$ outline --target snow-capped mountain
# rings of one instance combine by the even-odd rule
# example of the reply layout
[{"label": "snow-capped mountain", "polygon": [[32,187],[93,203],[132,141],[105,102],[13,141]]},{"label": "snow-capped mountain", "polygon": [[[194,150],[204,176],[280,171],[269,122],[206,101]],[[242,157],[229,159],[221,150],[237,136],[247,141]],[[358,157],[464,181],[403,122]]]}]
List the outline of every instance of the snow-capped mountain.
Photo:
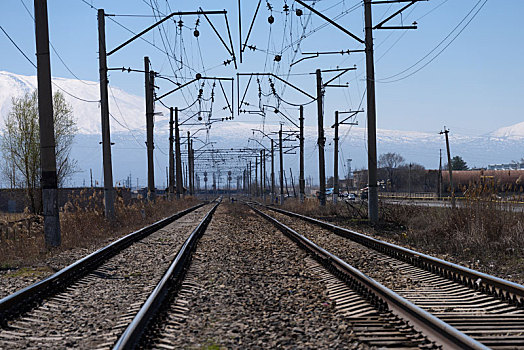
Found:
[{"label": "snow-capped mountain", "polygon": [[[112,87],[109,93],[112,139],[115,144],[112,148],[113,169],[115,182],[132,175],[134,186],[138,177],[139,184],[144,185],[146,177],[145,120],[145,103],[143,97],[132,95],[116,87]],[[72,181],[72,185],[80,185],[87,180],[91,169],[95,180],[101,183],[102,167],[100,140],[100,118],[98,82],[87,82],[62,78],[53,78],[55,92],[59,87],[76,96],[93,102],[84,102],[64,93],[64,97],[72,106],[79,130],[72,153],[73,157],[78,160],[81,170]],[[495,163],[504,163],[524,156],[524,122],[509,127],[501,128],[487,135],[474,137],[451,133],[450,138],[452,156],[459,155],[471,166],[484,166]],[[378,129],[377,134],[378,153],[395,152],[399,153],[409,162],[417,162],[428,168],[438,168],[439,160],[439,150],[442,149],[445,160],[445,145],[443,137],[435,133]],[[255,136],[251,128],[260,128],[260,124],[248,121],[244,116],[231,121],[215,123],[210,130],[197,132],[201,139],[214,142],[213,147],[219,149],[239,148],[247,145],[259,148],[259,144],[248,139]],[[367,167],[367,133],[365,128],[343,126],[340,131],[340,148],[341,172],[345,172],[344,168],[346,159],[351,158],[353,169]],[[9,111],[12,97],[19,97],[36,89],[36,76],[26,76],[0,71],[0,126]],[[168,110],[156,104],[156,111],[164,114],[155,116],[155,176],[158,184],[165,183],[165,170],[167,165],[168,133]],[[305,126],[305,139],[306,173],[316,179],[318,173],[317,164],[318,155],[316,144],[317,133],[316,126]],[[332,173],[333,155],[333,130],[326,125],[326,171],[328,175]],[[298,154],[285,156],[286,168],[292,167],[296,169],[298,162]],[[277,131],[280,126],[265,124],[265,132]],[[194,147],[197,149],[203,145],[197,142]],[[202,163],[201,167],[210,166]],[[266,139],[264,143],[269,147]]]},{"label": "snow-capped mountain", "polygon": [[[53,91],[58,91],[62,88],[70,94],[62,92],[67,102],[72,105],[80,134],[99,134],[101,126],[99,98],[100,94],[98,82],[83,81],[63,78],[53,78]],[[109,91],[109,103],[112,119],[110,123],[112,132],[126,132],[130,130],[143,130],[145,126],[145,104],[143,98],[129,94],[119,88],[111,87]],[[0,123],[10,110],[12,97],[21,97],[26,93],[34,91],[37,86],[37,76],[26,76],[0,71]],[[84,100],[94,102],[85,102],[70,95],[82,98]]]},{"label": "snow-capped mountain", "polygon": [[524,139],[524,122],[521,122],[507,127],[503,127],[496,130],[490,133],[489,136],[494,138],[517,139]]}]

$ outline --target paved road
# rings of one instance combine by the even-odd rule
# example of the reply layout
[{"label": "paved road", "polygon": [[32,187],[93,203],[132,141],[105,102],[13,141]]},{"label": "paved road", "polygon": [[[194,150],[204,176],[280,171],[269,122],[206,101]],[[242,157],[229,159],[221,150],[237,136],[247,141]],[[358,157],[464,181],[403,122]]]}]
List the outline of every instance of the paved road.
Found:
[{"label": "paved road", "polygon": [[[385,202],[390,204],[411,205],[429,207],[451,207],[451,203],[448,201],[433,201],[415,200],[401,199],[403,200],[391,199],[381,199]],[[500,210],[507,210],[515,212],[524,212],[524,205],[516,203],[494,203],[492,204],[497,205]],[[467,203],[463,201],[457,201],[457,207],[463,207],[467,205]]]}]

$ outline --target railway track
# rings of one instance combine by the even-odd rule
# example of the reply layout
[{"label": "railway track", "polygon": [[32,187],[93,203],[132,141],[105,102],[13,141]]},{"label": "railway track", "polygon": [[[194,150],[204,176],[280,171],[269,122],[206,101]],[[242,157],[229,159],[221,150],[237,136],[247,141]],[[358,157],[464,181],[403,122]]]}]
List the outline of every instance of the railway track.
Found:
[{"label": "railway track", "polygon": [[[252,214],[246,218],[228,217],[225,222],[213,224],[200,243],[193,262],[184,281],[178,282],[178,293],[166,294],[162,301],[154,301],[153,295],[144,305],[140,312],[117,343],[115,349],[136,348],[157,348],[174,349],[182,347],[207,347],[210,334],[217,343],[210,346],[233,348],[252,347],[279,347],[294,348],[303,346],[317,348],[350,348],[391,347],[409,349],[434,349],[439,347],[410,325],[388,310],[376,299],[371,298],[359,288],[351,289],[337,277],[306,255],[297,254],[294,244],[277,233],[271,231],[260,233],[265,238],[259,237],[249,229],[260,227],[262,231],[269,231],[262,219]],[[316,279],[319,284],[327,286],[329,299],[352,304],[343,311],[327,308],[323,302],[320,306],[324,311],[323,322],[330,323],[337,322],[336,329],[340,332],[336,337],[329,328],[317,323],[310,332],[304,331],[314,319],[319,307],[318,301],[310,305],[299,297],[316,300],[303,279],[296,280],[300,276]],[[232,219],[245,222],[240,231],[236,231]],[[304,291],[298,292],[292,286],[298,282]],[[235,262],[233,267],[227,262],[217,261],[217,249],[219,260],[230,260]],[[234,254],[224,254],[228,249],[233,249]],[[287,309],[286,300],[292,303],[291,309]],[[233,230],[232,236],[227,236],[228,228]],[[217,269],[219,274],[209,273],[212,269]],[[286,285],[283,295],[281,283]],[[470,340],[457,331],[458,336]],[[221,301],[217,310],[217,298]],[[335,322],[333,314],[339,315]],[[288,292],[298,293],[296,297]],[[192,339],[194,332],[198,339]],[[316,340],[310,344],[310,337]],[[233,288],[226,292],[223,288]]]},{"label": "railway track", "polygon": [[74,263],[46,279],[0,300],[0,349],[17,348],[65,348],[69,347],[90,348],[107,348],[112,346],[133,319],[172,261],[177,259],[179,248],[186,246],[185,240],[194,234],[195,227],[202,228],[202,222],[209,222],[212,213],[218,204],[211,203],[195,206],[126,236]]},{"label": "railway track", "polygon": [[[498,349],[511,349],[524,348],[524,287],[520,285],[488,275],[372,238],[350,230],[294,213],[271,207],[266,207],[261,214],[271,221],[267,208],[274,213],[273,223],[283,230],[298,235],[290,226],[304,235],[304,239],[314,242],[333,253],[345,262],[353,266],[393,291],[396,295],[413,304],[443,323],[445,328],[452,329],[472,339],[486,347]],[[331,262],[332,258],[326,258],[323,253],[317,252],[323,262]]]},{"label": "railway track", "polygon": [[[505,281],[485,276],[470,288],[465,277],[447,274],[440,269],[427,267],[432,258],[421,255],[410,260],[402,257],[412,252],[389,244],[385,252],[370,249],[382,242],[370,238],[372,243],[362,243],[367,236],[294,214],[266,208],[247,210],[244,205],[226,204],[214,215],[219,203],[192,208],[163,226],[126,243],[109,257],[97,259],[93,266],[69,278],[69,283],[56,288],[37,290],[22,309],[16,311],[13,301],[8,309],[3,298],[0,302],[4,323],[0,330],[0,348],[86,348],[107,349],[205,347],[244,348],[248,347],[381,348],[431,349],[440,347],[451,349],[523,348],[524,316],[519,285],[509,284],[513,289],[502,290]],[[285,235],[271,228],[265,220],[269,221]],[[289,238],[308,253],[302,252]],[[476,272],[466,269],[469,277]],[[451,264],[454,269],[464,269]]]}]

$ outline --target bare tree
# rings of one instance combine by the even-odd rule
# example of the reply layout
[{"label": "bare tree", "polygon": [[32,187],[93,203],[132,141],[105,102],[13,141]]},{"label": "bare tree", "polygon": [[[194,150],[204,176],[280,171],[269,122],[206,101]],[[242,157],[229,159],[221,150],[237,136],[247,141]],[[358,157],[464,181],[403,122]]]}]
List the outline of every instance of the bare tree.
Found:
[{"label": "bare tree", "polygon": [[57,174],[58,187],[63,187],[67,179],[69,178],[78,171],[77,161],[71,158],[70,153],[74,142],[74,138],[78,130],[76,126],[76,122],[73,115],[73,111],[71,105],[66,102],[63,95],[59,91],[53,95],[53,102],[55,143],[55,147]]},{"label": "bare tree", "polygon": [[387,180],[390,188],[394,188],[396,182],[395,175],[396,169],[400,166],[404,164],[405,160],[399,153],[389,153],[381,154],[378,160],[378,167],[383,168],[386,172],[387,176]]},{"label": "bare tree", "polygon": [[[39,186],[40,172],[40,149],[37,92],[27,93],[22,97],[12,99],[12,108],[5,120],[0,147],[3,156],[2,175],[8,180],[12,187],[25,188],[31,212],[37,212],[41,210],[40,205],[37,201],[36,190]],[[65,100],[61,92],[56,92],[53,97],[54,110],[55,148],[57,163],[58,186],[62,186],[67,178],[76,172],[76,161],[70,158],[70,152],[77,130],[73,115],[72,108]]]}]

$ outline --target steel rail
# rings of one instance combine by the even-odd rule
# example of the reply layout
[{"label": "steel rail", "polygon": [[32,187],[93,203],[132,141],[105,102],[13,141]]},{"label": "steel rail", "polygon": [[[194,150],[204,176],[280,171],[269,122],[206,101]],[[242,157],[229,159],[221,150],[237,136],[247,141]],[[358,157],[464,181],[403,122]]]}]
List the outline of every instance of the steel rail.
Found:
[{"label": "steel rail", "polygon": [[341,277],[349,283],[351,287],[367,297],[369,301],[381,310],[389,310],[410,323],[430,340],[447,349],[488,349],[487,347],[417,306],[358,270],[344,261],[320,247],[281,222],[256,208],[249,206],[256,212],[267,220],[297,243],[323,265],[333,271],[335,275]]},{"label": "steel rail", "polygon": [[115,344],[114,349],[134,349],[139,346],[142,336],[145,333],[148,326],[157,315],[161,307],[173,288],[180,284],[191,261],[192,253],[196,247],[196,244],[205,231],[211,219],[213,214],[221,201],[218,201],[199,224],[193,231],[182,246],[164,275],[158,284],[144,303],[139,311]]},{"label": "steel rail", "polygon": [[283,214],[301,219],[327,229],[340,236],[348,238],[356,242],[390,256],[464,285],[475,290],[494,296],[513,305],[520,307],[524,307],[524,286],[519,284],[490,275],[415,251],[390,243],[373,238],[355,231],[337,226],[320,220],[296,213],[273,207],[266,207],[266,208]]},{"label": "steel rail", "polygon": [[73,282],[82,277],[133,243],[138,241],[178,219],[206,204],[204,202],[197,205],[181,211],[125,236],[75,262],[43,280],[18,291],[0,300],[0,326],[5,326],[8,321],[28,310],[45,298],[53,294],[59,290],[63,290]]}]

